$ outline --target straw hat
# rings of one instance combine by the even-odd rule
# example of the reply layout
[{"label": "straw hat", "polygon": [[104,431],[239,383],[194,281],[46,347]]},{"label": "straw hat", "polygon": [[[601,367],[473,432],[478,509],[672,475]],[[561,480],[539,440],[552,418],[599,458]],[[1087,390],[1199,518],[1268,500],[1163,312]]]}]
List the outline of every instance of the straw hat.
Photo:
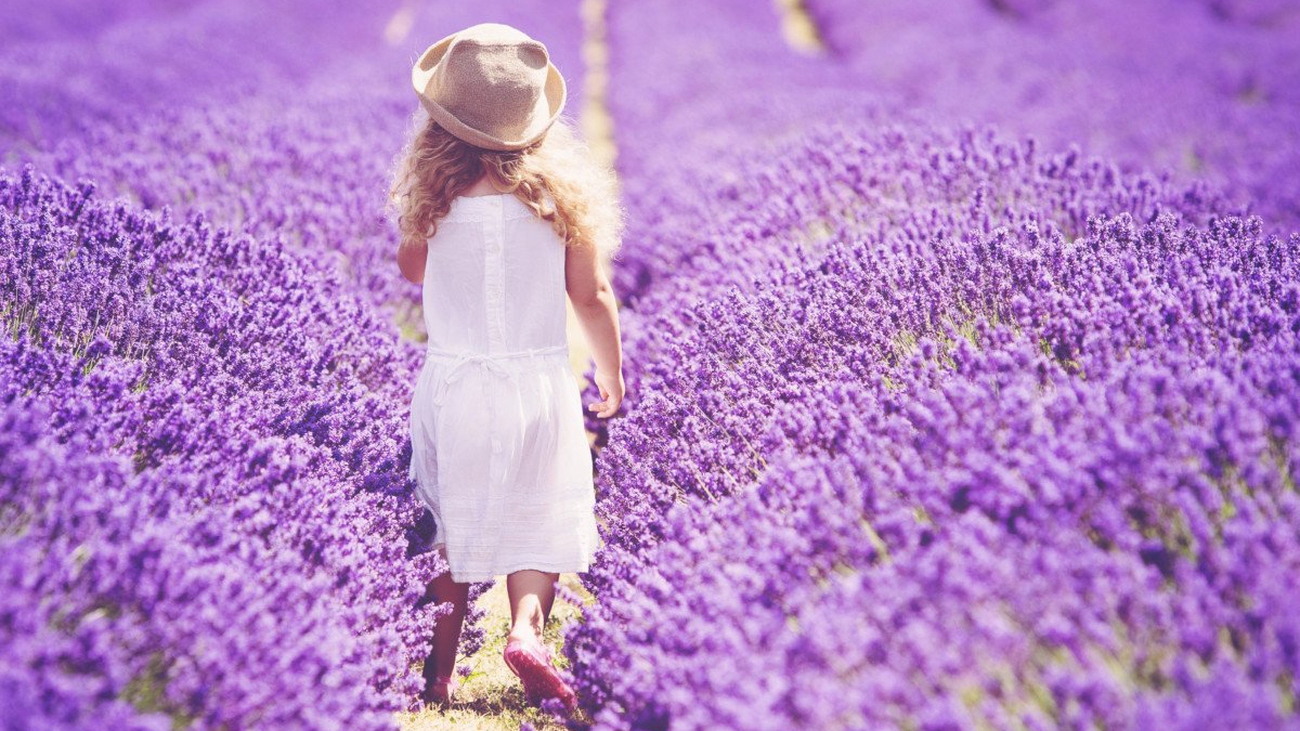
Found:
[{"label": "straw hat", "polygon": [[566,84],[558,69],[551,63],[546,46],[507,24],[481,23],[450,35],[427,48],[412,69],[412,83],[424,106],[435,121],[457,138],[476,146],[492,150],[514,150],[524,148],[540,139],[558,117],[566,101]]}]

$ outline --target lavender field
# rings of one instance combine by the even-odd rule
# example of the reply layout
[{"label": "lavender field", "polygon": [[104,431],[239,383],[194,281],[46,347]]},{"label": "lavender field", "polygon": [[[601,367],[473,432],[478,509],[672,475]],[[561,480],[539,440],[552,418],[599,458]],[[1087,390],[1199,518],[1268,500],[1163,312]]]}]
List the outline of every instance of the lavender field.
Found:
[{"label": "lavender field", "polygon": [[[418,288],[399,277],[383,196],[389,171],[416,109],[408,65],[430,41],[481,20],[508,22],[543,40],[570,83],[569,116],[617,166],[630,227],[610,266],[621,306],[628,399],[614,420],[592,420],[602,547],[558,633],[583,712],[567,726],[612,731],[898,729],[902,731],[1300,729],[1300,2],[1289,0],[709,0],[482,0],[478,3],[296,0],[19,0],[0,7],[0,714],[0,729],[234,729],[563,728],[565,722],[523,705],[522,695],[478,693],[456,717],[419,709],[420,664],[441,609],[422,595],[439,562],[408,474],[407,407],[424,352]],[[461,647],[465,657],[491,654],[492,620],[479,609]]]}]

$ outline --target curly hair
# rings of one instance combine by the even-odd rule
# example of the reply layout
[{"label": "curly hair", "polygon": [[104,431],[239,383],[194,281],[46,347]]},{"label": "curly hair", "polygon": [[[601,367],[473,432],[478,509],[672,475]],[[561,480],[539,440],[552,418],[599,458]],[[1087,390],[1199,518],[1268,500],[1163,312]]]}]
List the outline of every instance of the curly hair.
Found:
[{"label": "curly hair", "polygon": [[426,114],[417,114],[414,132],[397,162],[389,192],[389,203],[397,214],[397,224],[405,240],[422,242],[435,235],[438,221],[447,214],[453,201],[486,173],[499,190],[513,193],[539,217],[549,223],[566,246],[593,245],[608,256],[620,246],[625,214],[618,201],[617,181],[612,170],[595,158],[564,116],[558,118],[541,140],[519,151],[493,151],[471,145],[450,134]]}]

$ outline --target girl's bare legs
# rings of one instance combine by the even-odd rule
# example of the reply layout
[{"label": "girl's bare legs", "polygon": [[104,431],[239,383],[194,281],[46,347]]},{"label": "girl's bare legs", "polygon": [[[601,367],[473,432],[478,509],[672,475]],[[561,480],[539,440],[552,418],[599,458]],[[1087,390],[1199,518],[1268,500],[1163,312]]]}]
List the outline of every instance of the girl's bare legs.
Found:
[{"label": "girl's bare legs", "polygon": [[469,583],[456,582],[452,579],[450,571],[446,571],[434,579],[430,584],[435,604],[452,603],[452,612],[437,619],[433,634],[433,646],[426,660],[424,674],[426,680],[431,681],[438,677],[447,677],[452,674],[458,650],[460,636],[468,605]]},{"label": "girl's bare legs", "polygon": [[533,636],[541,641],[543,628],[552,608],[555,594],[554,586],[559,577],[559,573],[527,569],[510,573],[507,577],[507,587],[512,617],[512,624],[508,639],[526,639]]}]

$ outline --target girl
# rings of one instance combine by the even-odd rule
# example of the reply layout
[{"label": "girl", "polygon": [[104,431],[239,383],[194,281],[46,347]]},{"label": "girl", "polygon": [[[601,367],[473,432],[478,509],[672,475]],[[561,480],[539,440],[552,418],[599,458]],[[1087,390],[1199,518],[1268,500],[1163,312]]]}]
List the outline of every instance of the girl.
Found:
[{"label": "girl", "polygon": [[616,414],[624,395],[619,324],[615,300],[597,252],[616,249],[623,222],[610,171],[596,163],[561,116],[567,86],[543,44],[507,25],[486,23],[456,33],[427,48],[413,69],[413,83],[428,117],[407,146],[390,192],[398,210],[402,240],[396,256],[402,275],[421,286],[429,350],[412,396],[410,422],[413,453],[409,472],[436,522],[434,544],[450,569],[429,586],[437,603],[451,602],[452,613],[438,621],[425,671],[427,701],[450,702],[458,684],[454,666],[470,585],[505,573],[513,622],[503,656],[533,704],[557,696],[571,711],[577,702],[539,638],[551,609],[559,573],[587,571],[597,546],[591,454],[584,427],[577,384],[568,361],[565,293],[590,344],[601,401],[587,406],[603,419]]}]

